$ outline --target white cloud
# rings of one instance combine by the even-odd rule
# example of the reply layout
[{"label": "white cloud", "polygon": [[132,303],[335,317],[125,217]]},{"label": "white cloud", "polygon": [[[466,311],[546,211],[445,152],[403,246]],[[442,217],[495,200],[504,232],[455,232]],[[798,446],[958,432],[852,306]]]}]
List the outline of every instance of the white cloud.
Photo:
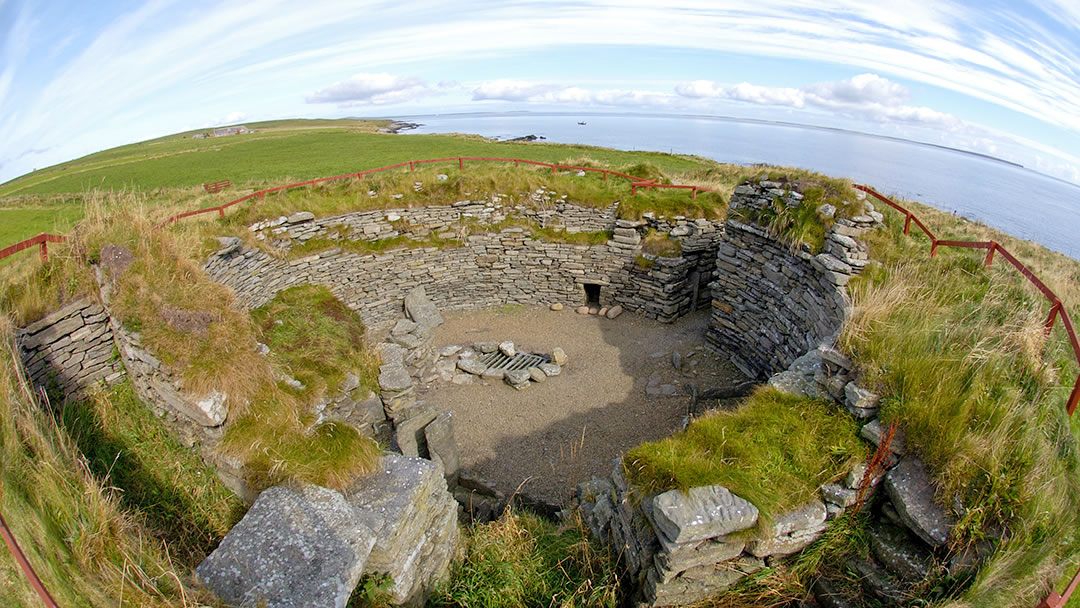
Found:
[{"label": "white cloud", "polygon": [[312,93],[305,98],[306,103],[336,103],[341,105],[388,104],[411,100],[429,93],[431,89],[425,81],[419,78],[398,76],[385,73],[362,73]]},{"label": "white cloud", "polygon": [[248,119],[248,115],[244,112],[238,111],[234,111],[216,120],[212,121],[208,126],[215,126],[231,125],[243,122]]},{"label": "white cloud", "polygon": [[483,82],[472,91],[472,97],[473,101],[490,100],[515,101],[525,101],[533,99],[559,89],[558,85],[532,83],[524,81],[505,79],[497,79]]},{"label": "white cloud", "polygon": [[472,100],[477,101],[506,101],[539,104],[552,104],[586,106],[610,106],[653,107],[670,105],[674,100],[673,95],[647,90],[609,89],[587,89],[583,87],[503,79],[481,82],[472,92]]},{"label": "white cloud", "polygon": [[856,118],[880,121],[895,121],[951,127],[959,126],[962,122],[952,115],[926,107],[903,104],[910,96],[910,91],[904,86],[874,74],[864,73],[846,80],[821,82],[798,88],[761,86],[745,82],[731,85],[705,80],[697,80],[677,85],[675,90],[678,95],[690,99],[721,99],[794,108],[816,108]]}]

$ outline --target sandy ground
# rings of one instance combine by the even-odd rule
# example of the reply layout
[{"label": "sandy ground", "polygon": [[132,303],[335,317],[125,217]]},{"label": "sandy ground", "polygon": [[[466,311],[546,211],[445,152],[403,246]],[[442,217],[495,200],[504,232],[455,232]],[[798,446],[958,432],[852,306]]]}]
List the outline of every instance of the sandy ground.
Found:
[{"label": "sandy ground", "polygon": [[[640,442],[662,438],[680,428],[692,403],[685,386],[692,382],[699,390],[742,382],[747,379],[726,360],[721,360],[704,349],[704,334],[708,321],[708,310],[699,311],[672,324],[662,324],[627,312],[613,320],[579,315],[571,310],[555,312],[542,308],[526,307],[494,311],[446,314],[446,323],[435,330],[435,346],[468,345],[480,341],[513,340],[520,351],[548,353],[556,346],[563,348],[570,359],[561,374],[520,392],[499,381],[460,386],[441,382],[433,383],[421,398],[443,410],[453,410],[456,438],[462,468],[493,483],[508,495],[520,486],[523,494],[550,502],[565,502],[578,482],[611,472],[613,459]],[[648,395],[649,385],[675,393],[670,395]],[[671,359],[675,351],[682,357],[681,370],[676,370]]]}]

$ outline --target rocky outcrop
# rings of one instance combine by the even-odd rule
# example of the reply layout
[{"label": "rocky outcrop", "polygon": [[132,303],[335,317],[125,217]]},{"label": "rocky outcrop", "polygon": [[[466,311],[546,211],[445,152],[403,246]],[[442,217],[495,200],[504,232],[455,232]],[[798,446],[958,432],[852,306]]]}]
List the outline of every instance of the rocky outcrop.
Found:
[{"label": "rocky outcrop", "polygon": [[19,352],[29,380],[33,385],[49,389],[54,388],[68,397],[77,397],[96,384],[110,384],[121,381],[124,376],[124,368],[115,356],[108,314],[104,307],[87,297],[68,304],[56,311],[16,331]]}]

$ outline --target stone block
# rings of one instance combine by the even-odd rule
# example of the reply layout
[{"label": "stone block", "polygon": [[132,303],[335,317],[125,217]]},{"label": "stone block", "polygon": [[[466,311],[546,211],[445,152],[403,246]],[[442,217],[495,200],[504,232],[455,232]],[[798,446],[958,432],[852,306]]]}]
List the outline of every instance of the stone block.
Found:
[{"label": "stone block", "polygon": [[375,532],[363,521],[340,493],[316,486],[287,487],[277,486],[264,491],[241,520],[229,532],[219,545],[196,569],[197,577],[227,604],[246,607],[265,606],[269,608],[306,608],[312,606],[343,608],[362,575],[365,564],[376,541]]},{"label": "stone block", "polygon": [[449,481],[455,484],[459,470],[459,460],[456,446],[452,416],[452,412],[446,410],[437,416],[431,422],[424,427],[423,431],[429,454],[433,460],[437,459],[442,463],[445,477]]},{"label": "stone block", "polygon": [[670,542],[682,543],[719,537],[754,526],[757,522],[758,511],[755,506],[720,485],[691,488],[685,493],[679,490],[670,490],[652,498],[653,521]]},{"label": "stone block", "polygon": [[424,428],[438,416],[439,412],[431,405],[419,403],[412,408],[405,411],[395,422],[395,434],[399,448],[404,456],[429,458],[429,453],[424,432]]},{"label": "stone block", "polygon": [[920,460],[910,454],[903,458],[899,464],[888,472],[885,477],[885,487],[897,514],[906,526],[921,539],[932,547],[943,546],[948,540],[949,534],[957,522],[951,513],[935,502],[935,487]]}]

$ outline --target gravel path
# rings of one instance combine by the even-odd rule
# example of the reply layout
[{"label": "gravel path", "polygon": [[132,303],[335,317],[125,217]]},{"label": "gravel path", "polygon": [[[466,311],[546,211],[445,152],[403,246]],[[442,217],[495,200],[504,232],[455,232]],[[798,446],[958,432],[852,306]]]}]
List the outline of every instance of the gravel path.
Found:
[{"label": "gravel path", "polygon": [[[550,353],[553,348],[561,345],[570,359],[562,374],[518,392],[501,382],[479,382],[466,386],[437,382],[421,398],[443,410],[454,411],[456,440],[463,469],[490,481],[509,495],[521,485],[521,493],[552,503],[568,499],[575,484],[594,475],[610,474],[613,459],[640,442],[665,437],[680,427],[692,401],[684,386],[693,382],[699,389],[734,385],[747,379],[727,361],[713,356],[703,346],[709,310],[700,311],[671,324],[661,324],[627,312],[614,320],[534,307],[516,307],[495,311],[447,314],[445,324],[435,330],[435,346],[468,345],[480,341],[513,340],[520,351]],[[673,367],[672,353],[678,352],[682,360],[681,372]],[[669,394],[665,395],[646,394],[649,387]]]}]

